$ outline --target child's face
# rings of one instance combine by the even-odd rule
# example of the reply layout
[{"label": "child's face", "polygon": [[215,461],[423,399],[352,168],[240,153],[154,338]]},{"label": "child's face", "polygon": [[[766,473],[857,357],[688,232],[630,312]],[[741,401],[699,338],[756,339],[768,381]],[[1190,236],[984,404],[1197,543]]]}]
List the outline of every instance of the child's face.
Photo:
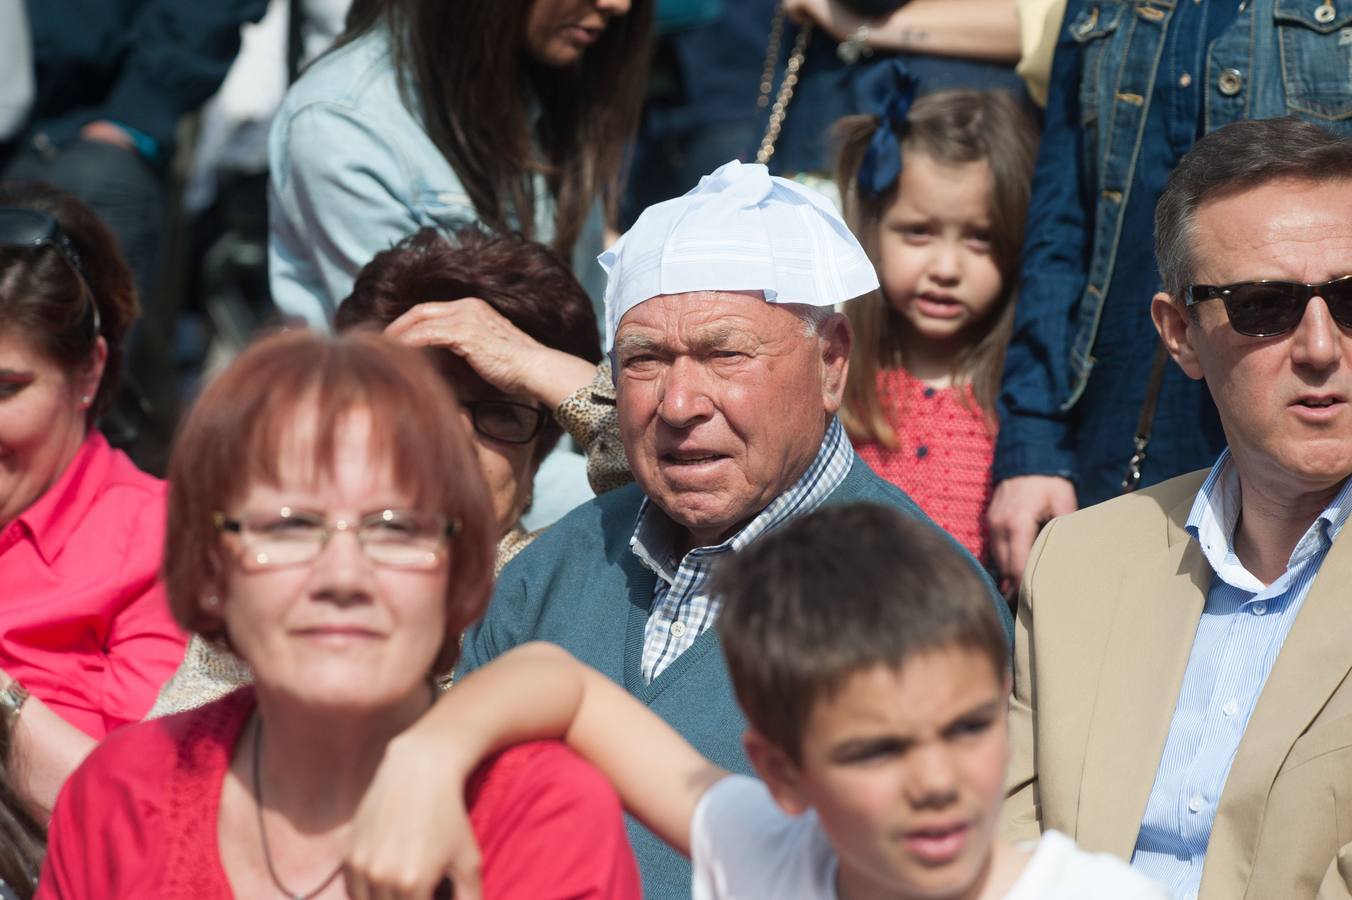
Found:
[{"label": "child's face", "polygon": [[1008,756],[1007,725],[1008,682],[980,652],[954,646],[916,655],[898,671],[882,665],[853,675],[835,697],[818,702],[807,720],[800,764],[760,766],[778,802],[793,814],[813,807],[839,859],[838,889],[843,897],[957,898],[976,895],[990,860]]},{"label": "child's face", "polygon": [[895,197],[878,224],[879,273],[883,294],[919,337],[931,340],[949,340],[996,311],[1003,292],[1003,280],[991,252],[989,209],[992,181],[989,164],[985,160],[954,166],[940,164],[924,153],[907,151]]}]

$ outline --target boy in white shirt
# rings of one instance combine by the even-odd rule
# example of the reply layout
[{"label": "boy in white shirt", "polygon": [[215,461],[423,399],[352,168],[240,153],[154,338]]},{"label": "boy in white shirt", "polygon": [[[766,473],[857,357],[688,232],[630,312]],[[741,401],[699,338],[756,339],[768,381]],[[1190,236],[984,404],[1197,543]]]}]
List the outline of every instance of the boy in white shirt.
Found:
[{"label": "boy in white shirt", "polygon": [[549,644],[524,645],[464,679],[390,748],[357,817],[347,872],[351,897],[426,897],[445,873],[455,880],[456,897],[477,896],[476,853],[461,801],[465,779],[487,755],[523,740],[559,736],[611,779],[629,811],[675,848],[692,857],[694,900],[939,900],[1072,900],[1163,900],[1164,892],[1116,858],[1079,852],[1069,838],[1051,831],[1032,847],[1015,847],[995,837],[1008,753],[1008,646],[981,581],[941,536],[888,508],[862,505],[825,508],[782,527],[724,563],[714,585],[724,604],[718,625],[734,689],[750,724],[743,738],[748,757],[763,780],[731,775],[708,762],[662,720],[612,682]]}]

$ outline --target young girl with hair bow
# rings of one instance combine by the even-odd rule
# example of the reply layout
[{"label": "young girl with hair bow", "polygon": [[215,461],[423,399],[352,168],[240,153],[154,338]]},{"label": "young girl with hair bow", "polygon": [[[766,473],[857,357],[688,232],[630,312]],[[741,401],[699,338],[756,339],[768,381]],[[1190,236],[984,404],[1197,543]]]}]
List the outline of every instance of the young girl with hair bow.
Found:
[{"label": "young girl with hair bow", "polygon": [[846,218],[877,269],[882,288],[846,306],[856,337],[841,417],[859,453],[879,474],[906,490],[927,513],[984,561],[987,557],[984,518],[991,491],[990,474],[996,430],[995,403],[1006,344],[1010,338],[1018,261],[1038,139],[1035,126],[1013,96],[1003,91],[943,90],[914,99],[914,84],[900,60],[879,64],[863,84],[874,114],[844,118],[836,125],[841,142],[837,173]]}]

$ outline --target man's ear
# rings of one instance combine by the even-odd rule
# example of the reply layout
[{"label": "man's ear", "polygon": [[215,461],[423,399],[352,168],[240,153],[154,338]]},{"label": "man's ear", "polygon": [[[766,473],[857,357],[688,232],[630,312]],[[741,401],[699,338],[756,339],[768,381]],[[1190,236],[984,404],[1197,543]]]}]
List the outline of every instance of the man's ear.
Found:
[{"label": "man's ear", "polygon": [[1174,301],[1167,292],[1158,292],[1151,300],[1151,315],[1158,333],[1166,348],[1174,360],[1191,379],[1200,380],[1204,376],[1192,341],[1193,334],[1189,327],[1193,323],[1190,312]]},{"label": "man's ear", "polygon": [[840,407],[846,382],[853,339],[852,330],[848,319],[843,313],[833,313],[822,321],[818,329],[818,337],[821,356],[823,402],[826,414],[834,414]]},{"label": "man's ear", "polygon": [[778,746],[753,729],[748,727],[743,736],[743,743],[746,754],[757,774],[766,785],[778,806],[790,815],[800,815],[812,807],[802,788],[802,776],[796,763]]}]

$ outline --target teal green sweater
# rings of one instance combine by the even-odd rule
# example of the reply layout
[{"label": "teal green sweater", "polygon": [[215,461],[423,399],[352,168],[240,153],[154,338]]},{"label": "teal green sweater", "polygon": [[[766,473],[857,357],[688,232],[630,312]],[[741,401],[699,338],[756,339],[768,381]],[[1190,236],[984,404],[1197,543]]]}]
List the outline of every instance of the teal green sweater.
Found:
[{"label": "teal green sweater", "polygon": [[[515,646],[534,639],[553,642],[617,682],[673,726],[705,756],[723,768],[753,775],[740,741],[746,723],[733,694],[715,629],[709,629],[649,684],[639,674],[644,632],[657,576],[640,562],[629,547],[643,495],[635,484],[602,495],[574,510],[544,533],[503,570],[486,616],[465,636],[461,672],[472,670]],[[630,837],[639,862],[647,900],[689,897],[691,873],[688,861],[632,819]],[[878,478],[857,455],[844,481],[824,502],[830,504],[869,502],[895,507],[929,522],[928,518],[903,491]],[[994,605],[1011,637],[1013,623],[1007,606],[983,571]],[[980,571],[978,563],[955,540],[953,544]]]}]

